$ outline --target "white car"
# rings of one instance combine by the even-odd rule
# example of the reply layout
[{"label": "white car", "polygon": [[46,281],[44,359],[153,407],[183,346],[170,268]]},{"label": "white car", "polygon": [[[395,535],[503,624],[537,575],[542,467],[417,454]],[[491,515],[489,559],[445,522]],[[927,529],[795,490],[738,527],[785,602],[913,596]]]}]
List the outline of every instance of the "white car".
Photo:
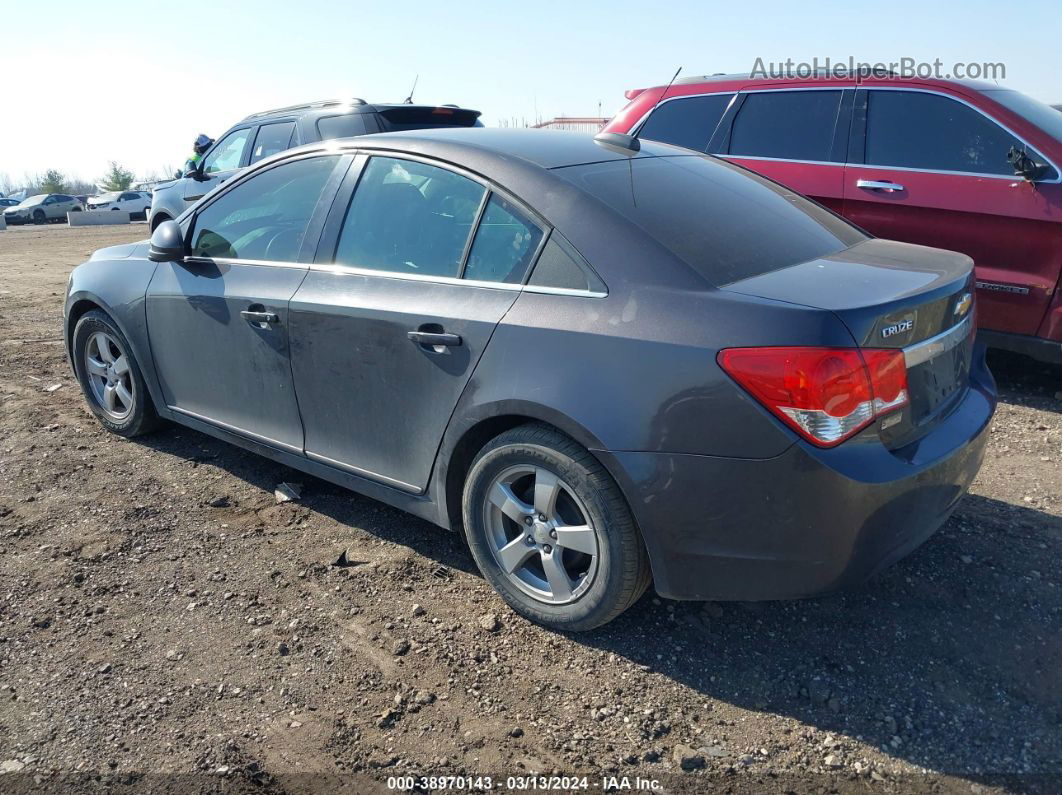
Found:
[{"label": "white car", "polygon": [[148,192],[134,191],[115,191],[88,198],[88,210],[108,210],[126,212],[132,214],[146,213],[151,205],[151,196]]}]

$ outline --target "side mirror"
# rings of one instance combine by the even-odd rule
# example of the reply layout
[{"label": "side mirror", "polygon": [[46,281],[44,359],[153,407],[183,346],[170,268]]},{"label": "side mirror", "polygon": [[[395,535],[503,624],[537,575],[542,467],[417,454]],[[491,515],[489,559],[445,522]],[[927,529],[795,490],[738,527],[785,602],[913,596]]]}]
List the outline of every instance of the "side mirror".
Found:
[{"label": "side mirror", "polygon": [[183,236],[180,226],[174,220],[167,220],[160,223],[151,235],[148,253],[148,259],[155,262],[179,262],[183,260],[185,251]]},{"label": "side mirror", "polygon": [[1048,168],[1045,165],[1037,163],[1024,149],[1019,149],[1015,146],[1012,146],[1008,153],[1007,158],[1008,162],[1012,165],[1015,175],[1023,178],[1030,182],[1035,182],[1043,176]]}]

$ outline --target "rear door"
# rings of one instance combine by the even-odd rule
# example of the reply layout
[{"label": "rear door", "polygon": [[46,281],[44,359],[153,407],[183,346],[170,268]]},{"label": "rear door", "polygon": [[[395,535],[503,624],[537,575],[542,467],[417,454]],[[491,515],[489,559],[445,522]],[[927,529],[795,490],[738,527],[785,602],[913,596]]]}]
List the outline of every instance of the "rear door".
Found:
[{"label": "rear door", "polygon": [[828,88],[811,88],[749,91],[741,94],[731,125],[725,137],[716,136],[712,143],[717,152],[731,160],[781,183],[815,200],[838,213],[842,211],[844,191],[844,158],[849,132],[851,99],[854,92],[839,86]]},{"label": "rear door", "polygon": [[232,129],[206,153],[201,170],[201,178],[187,177],[183,180],[183,196],[186,207],[191,205],[235,174],[247,161],[246,154],[254,127]]},{"label": "rear door", "polygon": [[1023,334],[1036,334],[1058,280],[1058,253],[1062,247],[1062,204],[1057,173],[1052,167],[1043,184],[1034,185],[1014,176],[1006,157],[1011,146],[1028,146],[1005,128],[964,100],[925,90],[878,88],[857,91],[852,161],[846,171],[845,216],[876,236],[959,251],[975,260],[979,325],[995,330]]},{"label": "rear door", "polygon": [[456,404],[494,330],[519,293],[520,285],[543,238],[543,228],[527,211],[473,177],[433,163],[401,157],[360,157],[334,204],[313,266],[291,301],[292,368],[302,414],[306,456],[413,493],[425,490],[438,446]]},{"label": "rear door", "polygon": [[320,154],[284,161],[262,171],[206,203],[190,221],[190,252],[183,262],[159,263],[147,290],[146,307],[148,333],[162,393],[169,408],[301,455],[303,436],[289,364],[290,331],[287,303],[305,276],[323,221],[324,211],[336,191],[347,156]]}]

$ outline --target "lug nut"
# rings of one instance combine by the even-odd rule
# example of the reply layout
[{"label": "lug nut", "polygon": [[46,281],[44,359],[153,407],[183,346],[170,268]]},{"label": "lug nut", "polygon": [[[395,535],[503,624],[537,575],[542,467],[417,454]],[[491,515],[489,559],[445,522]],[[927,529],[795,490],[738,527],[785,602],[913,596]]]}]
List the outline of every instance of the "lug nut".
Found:
[{"label": "lug nut", "polygon": [[533,521],[532,517],[528,516],[524,520],[525,525],[529,525],[528,526],[532,525]]},{"label": "lug nut", "polygon": [[538,519],[539,517],[539,521],[546,521],[546,518],[544,514],[539,514]]},{"label": "lug nut", "polygon": [[529,535],[525,538],[526,543],[532,545],[534,544],[534,540],[533,536]]},{"label": "lug nut", "polygon": [[550,537],[554,539],[558,538],[557,537],[557,532],[555,529],[550,531]]},{"label": "lug nut", "polygon": [[547,554],[552,552],[552,546],[548,544],[547,544],[545,545],[544,546],[544,550]]}]

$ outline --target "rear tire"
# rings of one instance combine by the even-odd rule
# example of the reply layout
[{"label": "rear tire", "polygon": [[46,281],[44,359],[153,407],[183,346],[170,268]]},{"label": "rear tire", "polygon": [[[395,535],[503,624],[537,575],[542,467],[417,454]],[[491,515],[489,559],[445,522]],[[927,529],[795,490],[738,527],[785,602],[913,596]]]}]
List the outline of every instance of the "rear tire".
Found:
[{"label": "rear tire", "polygon": [[620,490],[604,468],[586,449],[549,426],[533,423],[512,429],[489,442],[474,460],[465,483],[462,508],[465,531],[471,552],[484,576],[513,610],[531,620],[560,631],[586,631],[600,626],[617,617],[641,597],[652,579],[648,559],[633,519]]},{"label": "rear tire", "polygon": [[113,433],[130,438],[150,432],[161,426],[162,422],[156,412],[130,345],[122,333],[108,316],[100,310],[91,310],[79,319],[73,334],[72,353],[76,374],[90,409],[104,427]]}]

